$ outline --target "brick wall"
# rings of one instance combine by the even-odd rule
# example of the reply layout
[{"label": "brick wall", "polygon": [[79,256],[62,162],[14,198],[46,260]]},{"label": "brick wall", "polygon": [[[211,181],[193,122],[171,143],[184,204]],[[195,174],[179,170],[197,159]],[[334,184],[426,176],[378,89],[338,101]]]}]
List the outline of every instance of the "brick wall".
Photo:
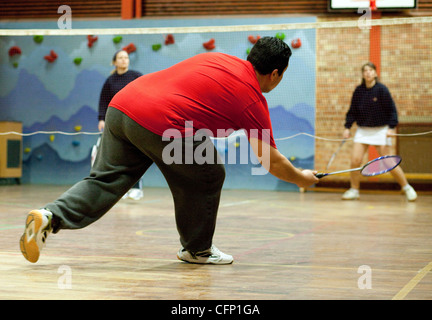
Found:
[{"label": "brick wall", "polygon": [[[361,66],[369,60],[369,29],[351,28],[317,29],[317,37],[316,136],[334,139],[341,139],[344,127],[345,115],[348,110],[354,89],[361,81]],[[415,25],[381,26],[381,82],[388,86],[396,103],[400,122],[432,122],[432,63],[430,57],[432,50],[432,25]],[[340,142],[327,141],[317,139],[316,144],[316,153],[315,162],[317,170],[324,170],[330,158],[339,146]],[[348,141],[341,150],[329,169],[333,171],[349,168],[352,146],[352,142]],[[349,180],[347,176],[336,176],[326,179]],[[343,16],[336,19],[345,21],[359,18]],[[334,21],[334,17],[323,17],[318,21]],[[397,137],[393,141],[393,152],[396,153]],[[356,129],[355,124],[351,130],[353,136]]]},{"label": "brick wall", "polygon": [[398,107],[400,120],[404,122],[432,122],[432,62],[431,58],[432,48],[432,24],[414,24],[410,25],[382,27],[382,71],[381,75],[382,81],[386,83],[391,91]]},{"label": "brick wall", "polygon": [[[316,135],[330,139],[341,139],[344,126],[345,115],[348,109],[353,91],[360,80],[359,67],[369,58],[369,31],[356,28],[334,28],[330,29],[317,29],[317,52],[316,109]],[[317,170],[324,170],[331,156],[341,143],[317,139],[316,143],[315,166]],[[349,167],[351,142],[347,142],[333,162],[330,169],[335,170]],[[320,21],[336,20],[337,19],[321,18]],[[346,17],[338,19],[346,21]]]}]

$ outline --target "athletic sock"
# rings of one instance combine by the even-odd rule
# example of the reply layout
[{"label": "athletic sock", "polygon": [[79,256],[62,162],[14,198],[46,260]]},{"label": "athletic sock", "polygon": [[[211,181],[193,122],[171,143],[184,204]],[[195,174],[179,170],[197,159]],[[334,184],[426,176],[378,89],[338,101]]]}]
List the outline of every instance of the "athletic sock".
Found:
[{"label": "athletic sock", "polygon": [[405,185],[402,189],[404,190],[402,191],[406,191],[411,188],[410,184]]}]

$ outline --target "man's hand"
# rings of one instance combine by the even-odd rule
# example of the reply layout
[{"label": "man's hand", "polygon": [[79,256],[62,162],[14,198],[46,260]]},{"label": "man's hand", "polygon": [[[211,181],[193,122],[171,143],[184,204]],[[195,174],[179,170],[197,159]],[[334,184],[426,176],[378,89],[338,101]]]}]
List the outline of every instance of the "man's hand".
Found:
[{"label": "man's hand", "polygon": [[319,179],[316,177],[317,171],[314,171],[306,169],[301,171],[302,177],[303,175],[303,180],[301,180],[297,183],[296,183],[298,187],[303,188],[309,187],[310,186],[319,182]]}]

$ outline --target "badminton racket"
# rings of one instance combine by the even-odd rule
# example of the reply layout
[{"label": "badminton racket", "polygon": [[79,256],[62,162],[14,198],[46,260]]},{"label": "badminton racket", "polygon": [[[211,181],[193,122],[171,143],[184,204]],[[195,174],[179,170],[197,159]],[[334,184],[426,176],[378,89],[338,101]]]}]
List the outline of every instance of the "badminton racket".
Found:
[{"label": "badminton racket", "polygon": [[374,176],[378,175],[383,174],[392,170],[400,164],[402,160],[400,156],[394,155],[389,156],[383,156],[370,161],[363,166],[362,167],[333,172],[327,173],[317,173],[316,176],[318,178],[322,178],[326,176],[355,171],[360,171],[363,176]]},{"label": "badminton racket", "polygon": [[342,141],[337,150],[333,154],[330,159],[326,167],[326,171],[328,169],[338,153],[339,152],[346,141],[347,140],[342,140]]}]

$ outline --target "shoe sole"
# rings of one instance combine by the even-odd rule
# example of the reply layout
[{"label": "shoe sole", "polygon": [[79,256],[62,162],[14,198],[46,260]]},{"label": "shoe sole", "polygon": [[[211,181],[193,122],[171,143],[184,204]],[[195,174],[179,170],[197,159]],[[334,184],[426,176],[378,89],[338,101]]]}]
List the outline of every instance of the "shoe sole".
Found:
[{"label": "shoe sole", "polygon": [[188,263],[193,264],[203,264],[220,265],[224,265],[233,264],[233,260],[229,261],[231,262],[220,263],[208,262],[192,261],[186,260],[179,257],[179,255],[177,255],[178,260]]},{"label": "shoe sole", "polygon": [[40,229],[42,225],[43,221],[42,214],[36,211],[31,211],[27,216],[26,220],[26,224],[24,232],[20,240],[20,248],[23,255],[29,262],[34,263],[38,261],[40,255],[40,251],[36,241],[36,236]]},{"label": "shoe sole", "polygon": [[416,194],[411,198],[410,199],[406,193],[405,192],[405,196],[407,200],[407,201],[412,202],[416,201],[417,197],[417,194]]}]

